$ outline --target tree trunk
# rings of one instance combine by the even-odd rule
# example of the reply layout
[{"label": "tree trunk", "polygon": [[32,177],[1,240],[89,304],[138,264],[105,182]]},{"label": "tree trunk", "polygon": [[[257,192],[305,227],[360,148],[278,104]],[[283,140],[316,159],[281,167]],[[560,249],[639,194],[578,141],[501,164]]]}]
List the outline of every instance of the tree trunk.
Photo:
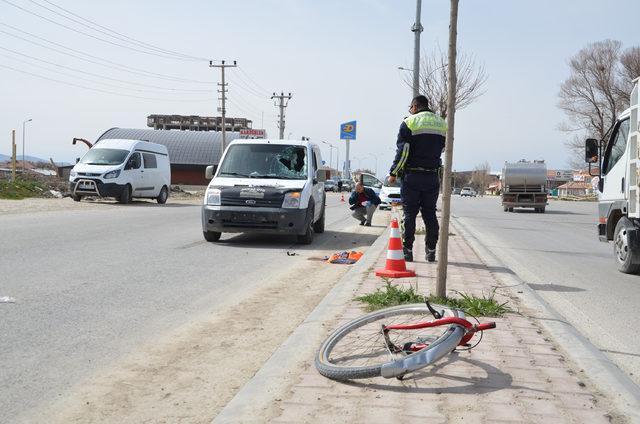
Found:
[{"label": "tree trunk", "polygon": [[447,127],[445,154],[442,197],[442,216],[439,239],[440,247],[438,253],[436,296],[446,297],[446,282],[448,259],[448,242],[450,215],[451,187],[451,174],[454,138],[455,113],[456,103],[455,95],[457,83],[456,65],[457,45],[457,28],[458,6],[459,0],[451,0],[448,64],[448,84]]}]

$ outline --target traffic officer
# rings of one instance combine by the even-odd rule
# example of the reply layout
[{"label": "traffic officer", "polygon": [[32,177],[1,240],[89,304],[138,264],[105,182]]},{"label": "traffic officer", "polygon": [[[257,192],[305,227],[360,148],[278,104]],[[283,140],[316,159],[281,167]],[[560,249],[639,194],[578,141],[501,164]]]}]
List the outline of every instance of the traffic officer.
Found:
[{"label": "traffic officer", "polygon": [[400,127],[397,142],[397,149],[394,161],[390,171],[389,183],[393,184],[398,176],[402,178],[401,193],[404,215],[403,252],[406,261],[413,261],[413,244],[415,237],[416,217],[420,210],[426,229],[426,260],[434,263],[439,231],[439,226],[436,215],[436,204],[439,192],[439,171],[441,167],[441,155],[445,145],[446,121],[429,110],[428,100],[425,96],[419,95],[413,99],[409,108],[410,116],[404,119]]}]

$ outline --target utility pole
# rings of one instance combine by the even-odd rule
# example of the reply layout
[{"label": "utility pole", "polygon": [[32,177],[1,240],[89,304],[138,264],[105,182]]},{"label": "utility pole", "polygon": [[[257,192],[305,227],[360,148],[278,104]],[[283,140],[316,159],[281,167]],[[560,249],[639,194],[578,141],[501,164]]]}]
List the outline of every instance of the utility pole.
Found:
[{"label": "utility pole", "polygon": [[17,147],[15,141],[15,130],[12,130],[12,182],[15,182],[16,178],[16,159]]},{"label": "utility pole", "polygon": [[226,147],[226,92],[228,91],[225,87],[229,84],[225,82],[225,69],[229,67],[237,67],[237,63],[234,59],[233,64],[226,64],[224,60],[219,64],[213,64],[213,61],[210,61],[209,66],[213,68],[221,68],[221,83],[217,84],[222,88],[217,92],[221,93],[220,101],[221,99],[221,108],[220,108],[222,120],[222,135],[221,156],[224,151]]},{"label": "utility pole", "polygon": [[284,139],[285,121],[284,109],[287,107],[289,101],[292,97],[292,93],[288,93],[288,95],[284,95],[282,91],[280,95],[278,95],[274,92],[270,99],[278,99],[278,103],[274,102],[275,106],[279,107],[279,139]]},{"label": "utility pole", "polygon": [[22,161],[23,175],[26,171],[25,152],[25,137],[26,123],[30,122],[32,121],[31,117],[30,119],[23,121],[22,142]]},{"label": "utility pole", "polygon": [[419,96],[419,88],[420,66],[420,37],[423,30],[423,26],[421,24],[421,6],[422,0],[416,0],[416,19],[414,24],[411,29],[414,34],[414,54],[413,77],[413,97]]},{"label": "utility pole", "polygon": [[446,297],[446,281],[448,261],[448,249],[451,191],[451,176],[454,136],[455,114],[455,101],[457,81],[456,66],[457,44],[457,30],[458,4],[459,0],[451,0],[448,62],[447,127],[445,154],[445,160],[443,180],[442,209],[442,219],[439,236],[440,244],[438,255],[436,289],[436,295],[442,297]]}]

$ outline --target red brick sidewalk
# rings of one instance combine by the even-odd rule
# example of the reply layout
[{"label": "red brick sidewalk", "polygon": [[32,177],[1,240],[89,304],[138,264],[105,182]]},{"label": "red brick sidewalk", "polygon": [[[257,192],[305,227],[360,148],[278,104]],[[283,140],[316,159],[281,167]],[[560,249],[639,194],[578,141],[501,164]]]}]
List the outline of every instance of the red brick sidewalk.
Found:
[{"label": "red brick sidewalk", "polygon": [[[327,379],[318,374],[312,363],[308,364],[288,393],[276,400],[282,413],[268,421],[278,423],[387,423],[403,419],[418,419],[422,422],[437,423],[566,423],[593,424],[625,421],[609,414],[609,401],[594,390],[590,382],[561,352],[545,333],[528,315],[527,309],[509,291],[519,288],[501,288],[494,275],[510,270],[487,268],[461,236],[453,234],[449,243],[448,294],[454,296],[456,291],[477,295],[488,295],[497,287],[496,300],[506,302],[515,312],[497,319],[497,329],[485,332],[483,342],[472,351],[455,353],[433,366],[400,380],[379,378],[342,383]],[[393,283],[417,285],[421,293],[434,293],[436,265],[424,262],[423,238],[418,237],[414,254],[416,261],[408,266],[417,271],[418,277]],[[360,302],[352,301],[345,310],[344,315],[332,323],[324,323],[328,330],[365,313]],[[385,283],[371,272],[360,286],[357,295],[367,294]],[[386,251],[378,259],[378,268],[384,265]]]}]

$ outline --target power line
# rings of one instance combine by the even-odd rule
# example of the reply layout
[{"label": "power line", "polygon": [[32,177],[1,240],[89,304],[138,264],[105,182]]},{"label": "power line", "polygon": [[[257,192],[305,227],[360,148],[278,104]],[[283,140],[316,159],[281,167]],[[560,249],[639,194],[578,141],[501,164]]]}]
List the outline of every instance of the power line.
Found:
[{"label": "power line", "polygon": [[115,62],[78,50],[69,47],[64,45],[25,31],[0,21],[0,25],[7,27],[13,30],[45,42],[79,54],[88,57],[89,57],[105,63],[98,62],[48,46],[6,31],[0,30],[0,32],[10,36],[38,46],[50,50],[87,62],[129,73],[175,82],[212,85],[216,84],[210,81],[206,81],[187,79],[153,72],[125,65]]},{"label": "power line", "polygon": [[32,76],[46,80],[87,90],[120,96],[139,99],[146,100],[176,102],[210,102],[212,99],[204,99],[192,100],[178,99],[156,98],[147,97],[125,94],[102,89],[89,87],[44,76],[30,72],[18,69],[2,64],[0,64],[0,67],[15,71],[15,72]]},{"label": "power line", "polygon": [[15,4],[8,0],[0,0],[1,1],[27,13],[58,26],[59,26],[68,30],[105,43],[123,48],[140,53],[153,56],[161,57],[167,59],[177,59],[169,55],[163,54],[142,50],[122,44],[111,41],[105,39],[71,27],[44,16]]},{"label": "power line", "polygon": [[[45,63],[57,67],[65,69],[82,74],[93,76],[116,82],[120,82],[126,84],[156,89],[165,91],[185,93],[209,93],[211,90],[199,89],[185,89],[169,88],[135,82],[109,77],[105,75],[90,72],[44,60],[0,46],[0,50],[4,50],[13,54],[28,58],[35,61]],[[23,61],[24,64],[29,62]],[[4,57],[10,57],[9,55]],[[13,58],[15,60],[19,60],[14,58]]]},{"label": "power line", "polygon": [[[141,93],[164,94],[168,94],[165,92],[161,92],[152,90],[148,90],[135,88],[125,87],[118,85],[94,80],[94,79],[87,78],[66,72],[53,69],[49,67],[45,67],[40,65],[35,65],[27,60],[18,59],[8,55],[0,53],[0,56],[5,57],[18,62],[24,63],[31,66],[37,66],[42,69],[62,75],[70,77],[77,80],[81,80],[110,87],[128,91],[133,91]],[[8,50],[6,49],[0,48],[3,50]]]},{"label": "power line", "polygon": [[[32,3],[70,21],[84,25],[95,31],[125,42],[129,42],[145,48],[149,48],[165,54],[172,55],[182,59],[189,60],[205,61],[209,59],[189,55],[174,51],[165,49],[143,41],[134,38],[121,33],[83,17],[48,0],[42,0],[46,3],[70,15],[80,19],[80,21],[69,17],[43,5],[33,0],[28,0]],[[106,31],[94,28],[86,24],[87,23]]]},{"label": "power line", "polygon": [[240,72],[250,81],[254,84],[254,86],[258,88],[258,92],[259,91],[263,93],[265,97],[268,97],[270,92],[263,87],[257,83],[255,81],[242,67],[239,67]]}]

